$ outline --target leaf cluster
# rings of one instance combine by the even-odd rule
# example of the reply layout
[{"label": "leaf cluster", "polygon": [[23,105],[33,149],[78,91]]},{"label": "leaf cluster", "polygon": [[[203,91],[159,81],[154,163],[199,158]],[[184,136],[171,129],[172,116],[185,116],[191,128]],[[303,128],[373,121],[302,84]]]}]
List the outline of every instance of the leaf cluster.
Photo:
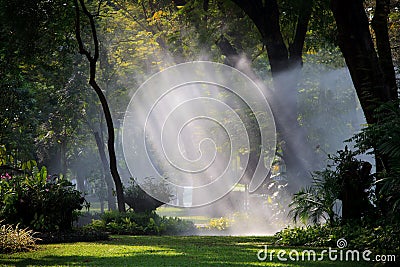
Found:
[{"label": "leaf cluster", "polygon": [[59,231],[71,229],[75,211],[82,209],[85,200],[79,191],[75,190],[73,185],[68,181],[60,177],[48,175],[46,167],[39,168],[33,166],[30,174],[12,176],[5,174],[1,174],[0,185],[0,215],[8,223],[15,224],[19,224],[24,227],[29,227],[36,231]]}]

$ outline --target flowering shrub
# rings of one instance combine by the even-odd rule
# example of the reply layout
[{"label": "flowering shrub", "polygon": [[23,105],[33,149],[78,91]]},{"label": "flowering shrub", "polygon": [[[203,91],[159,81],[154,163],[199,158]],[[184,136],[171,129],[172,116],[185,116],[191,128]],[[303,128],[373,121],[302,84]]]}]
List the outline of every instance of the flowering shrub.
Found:
[{"label": "flowering shrub", "polygon": [[47,171],[45,167],[39,169],[33,166],[31,174],[13,176],[7,173],[2,174],[0,178],[0,216],[7,224],[19,224],[23,227],[28,227],[36,231],[46,232],[53,231],[67,230],[71,229],[76,210],[82,209],[85,200],[69,181],[58,177],[51,177],[47,175]]}]

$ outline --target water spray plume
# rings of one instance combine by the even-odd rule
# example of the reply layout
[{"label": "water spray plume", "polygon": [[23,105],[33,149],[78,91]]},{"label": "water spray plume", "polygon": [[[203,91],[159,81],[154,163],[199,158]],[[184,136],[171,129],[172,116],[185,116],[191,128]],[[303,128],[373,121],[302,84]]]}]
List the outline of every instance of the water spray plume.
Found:
[{"label": "water spray plume", "polygon": [[[129,104],[125,115],[123,129],[123,149],[128,168],[139,185],[150,195],[159,201],[182,207],[197,207],[209,204],[221,198],[231,191],[245,175],[246,166],[250,164],[249,159],[252,135],[248,125],[246,116],[252,116],[260,136],[260,144],[256,145],[257,163],[251,162],[255,166],[251,177],[245,177],[249,184],[249,191],[254,192],[262,183],[268,174],[275,154],[276,141],[274,120],[266,99],[258,85],[240,71],[226,65],[204,61],[181,64],[168,68],[152,76],[136,91]],[[145,187],[150,176],[156,184],[167,184],[171,192],[175,195],[172,201],[157,193],[156,187]],[[191,201],[178,201],[178,193],[183,191],[191,196]],[[238,168],[237,159],[240,154],[241,168]],[[243,110],[249,111],[246,115]]]}]

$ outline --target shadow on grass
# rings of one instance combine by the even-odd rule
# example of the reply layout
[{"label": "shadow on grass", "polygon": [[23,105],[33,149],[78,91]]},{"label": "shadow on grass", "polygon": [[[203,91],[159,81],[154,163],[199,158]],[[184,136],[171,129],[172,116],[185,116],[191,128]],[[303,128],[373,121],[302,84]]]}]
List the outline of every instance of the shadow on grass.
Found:
[{"label": "shadow on grass", "polygon": [[275,257],[273,262],[260,262],[257,258],[257,251],[270,242],[272,238],[264,237],[191,237],[155,236],[151,237],[147,236],[128,237],[124,236],[116,236],[113,240],[94,243],[60,244],[56,247],[48,246],[36,252],[14,254],[7,258],[0,257],[0,265],[13,266],[128,266],[362,266],[362,263],[319,261],[279,262]]}]

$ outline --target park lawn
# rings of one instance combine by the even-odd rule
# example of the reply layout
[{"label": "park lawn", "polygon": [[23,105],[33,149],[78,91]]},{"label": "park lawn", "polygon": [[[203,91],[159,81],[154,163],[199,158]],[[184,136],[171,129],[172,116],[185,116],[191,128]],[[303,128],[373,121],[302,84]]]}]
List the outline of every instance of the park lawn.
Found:
[{"label": "park lawn", "polygon": [[[369,266],[364,262],[334,262],[326,260],[317,262],[310,261],[286,262],[280,262],[276,259],[272,262],[268,261],[259,261],[256,253],[266,245],[271,244],[273,238],[269,237],[197,236],[112,236],[112,240],[108,241],[61,244],[40,245],[37,251],[6,255],[0,254],[0,266],[105,266],[109,267],[116,266]],[[281,247],[272,247],[267,249],[281,249]],[[288,252],[293,248],[285,248]]]}]

